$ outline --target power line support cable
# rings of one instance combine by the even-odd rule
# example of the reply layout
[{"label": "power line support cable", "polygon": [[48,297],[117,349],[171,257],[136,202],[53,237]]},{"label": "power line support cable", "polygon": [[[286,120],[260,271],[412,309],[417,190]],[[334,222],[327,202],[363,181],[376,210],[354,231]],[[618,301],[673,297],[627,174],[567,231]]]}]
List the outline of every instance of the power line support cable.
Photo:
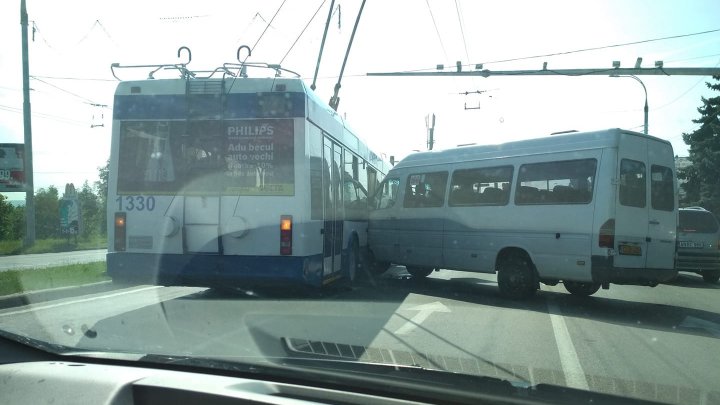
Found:
[{"label": "power line support cable", "polygon": [[325,4],[326,0],[323,0],[321,4],[320,5],[301,32],[291,46],[283,57],[280,62],[280,66],[281,65],[297,43],[315,18],[322,7]]},{"label": "power line support cable", "polygon": [[[251,55],[255,48],[258,44],[265,34],[280,11],[283,7],[287,0],[283,0],[283,1],[280,5],[271,19],[267,24],[265,28],[252,47],[249,49],[248,54],[240,64],[244,66],[241,69],[241,73],[247,60]],[[229,95],[237,79],[237,77],[242,75],[242,73],[235,76],[232,82],[227,91]],[[247,48],[247,46],[241,46],[238,50],[238,62],[239,60],[239,51],[243,48]],[[260,18],[262,19],[262,15]]]}]

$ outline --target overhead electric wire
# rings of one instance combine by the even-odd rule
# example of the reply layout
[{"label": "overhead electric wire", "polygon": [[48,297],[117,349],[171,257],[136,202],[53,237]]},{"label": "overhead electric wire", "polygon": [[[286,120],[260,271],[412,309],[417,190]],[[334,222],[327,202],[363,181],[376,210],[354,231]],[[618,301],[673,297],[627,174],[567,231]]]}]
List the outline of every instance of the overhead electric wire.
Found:
[{"label": "overhead electric wire", "polygon": [[426,0],[426,2],[434,27],[440,43],[446,62],[448,59],[449,61],[448,56],[443,42],[433,13],[429,3],[429,0]]},{"label": "overhead electric wire", "polygon": [[715,54],[708,55],[693,57],[680,59],[666,60],[664,61],[667,62],[677,62],[693,60],[708,58],[713,57],[720,56],[720,52]]},{"label": "overhead electric wire", "polygon": [[[263,37],[266,32],[280,11],[283,7],[287,0],[283,0],[283,1],[280,5],[271,19],[267,24],[265,28],[254,44],[250,49],[250,50],[245,58],[241,63],[243,66],[247,60],[250,56],[255,48]],[[227,92],[229,95],[239,75],[236,75],[230,85]]]},{"label": "overhead electric wire", "polygon": [[[656,110],[664,108],[676,102],[682,98],[686,95],[692,90],[705,80],[707,80],[708,79],[704,77],[702,78],[701,78],[697,81],[690,87],[681,94],[675,98],[671,101],[653,109],[654,110]],[[715,64],[715,68],[716,67],[720,66],[720,60]]]},{"label": "overhead electric wire", "polygon": [[98,81],[117,82],[117,80],[115,79],[90,78],[71,77],[67,77],[47,76],[33,75],[32,77],[36,78],[52,80],[68,80],[91,81]]},{"label": "overhead electric wire", "polygon": [[111,42],[117,46],[118,47],[120,47],[108,31],[100,21],[101,20],[96,20],[96,21],[98,25],[102,30]]},{"label": "overhead electric wire", "polygon": [[53,50],[55,50],[55,49],[47,40],[44,35],[39,28],[36,22],[32,20],[33,38],[33,43],[35,39],[35,33],[39,34],[40,37],[44,44],[49,48]]},{"label": "overhead electric wire", "polygon": [[499,63],[513,61],[533,59],[537,58],[562,55],[585,52],[627,46],[660,41],[687,37],[706,34],[716,32],[720,32],[720,29],[714,29],[700,32],[685,34],[663,37],[636,41],[624,43],[607,45],[580,49],[576,50],[552,53],[549,54],[537,55],[519,58],[514,58],[496,61],[484,62],[485,63]]},{"label": "overhead electric wire", "polygon": [[462,21],[461,14],[459,7],[458,0],[455,0],[455,5],[457,13],[458,19],[463,41],[464,47],[465,52],[468,63],[470,62],[470,59],[467,47],[467,44]]},{"label": "overhead electric wire", "polygon": [[99,26],[102,30],[107,38],[114,44],[119,47],[119,45],[118,45],[110,34],[100,21],[101,20],[97,19],[95,21],[86,34],[78,41],[77,45],[78,45],[85,41],[89,36],[92,32],[96,26]]},{"label": "overhead electric wire", "polygon": [[302,36],[305,32],[306,30],[315,18],[320,10],[326,2],[328,0],[323,0],[320,5],[312,16],[296,39],[283,57],[280,62],[280,66],[292,50]]},{"label": "overhead electric wire", "polygon": [[99,104],[85,97],[79,95],[68,90],[64,89],[60,87],[38,78],[34,76],[30,76],[31,79],[38,81],[52,87],[57,89],[68,94],[81,99],[90,104]]},{"label": "overhead electric wire", "polygon": [[[534,59],[578,53],[594,51],[647,43],[682,38],[718,32],[720,32],[720,29],[713,29],[704,31],[685,34],[662,37],[622,43],[599,46],[559,52],[512,58],[481,62],[481,64],[486,64],[501,63]],[[403,71],[406,72],[416,72],[433,70],[437,67],[430,67]],[[474,63],[470,63],[462,66],[472,66],[477,65]]]},{"label": "overhead electric wire", "polygon": [[280,11],[283,7],[287,0],[283,0],[283,1],[276,11],[272,18],[271,18],[270,22],[268,22],[265,28],[255,43],[251,48],[251,52],[253,51],[263,37],[266,32],[269,28],[276,17]]},{"label": "overhead electric wire", "polygon": [[[32,113],[33,116],[38,116],[38,117],[52,120],[64,123],[82,126],[86,126],[86,123],[76,120],[72,120],[67,118],[45,113],[34,111]],[[0,110],[14,113],[23,114],[23,109],[21,108],[3,105],[0,105]]]}]

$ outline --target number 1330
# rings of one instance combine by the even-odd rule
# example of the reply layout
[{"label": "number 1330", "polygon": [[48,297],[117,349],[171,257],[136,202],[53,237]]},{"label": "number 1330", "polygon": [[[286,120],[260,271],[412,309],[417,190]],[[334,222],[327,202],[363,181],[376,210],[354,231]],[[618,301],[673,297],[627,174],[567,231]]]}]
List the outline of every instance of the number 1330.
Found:
[{"label": "number 1330", "polygon": [[143,196],[118,196],[115,201],[117,202],[119,211],[153,211],[155,207],[155,198],[152,196],[145,197]]}]

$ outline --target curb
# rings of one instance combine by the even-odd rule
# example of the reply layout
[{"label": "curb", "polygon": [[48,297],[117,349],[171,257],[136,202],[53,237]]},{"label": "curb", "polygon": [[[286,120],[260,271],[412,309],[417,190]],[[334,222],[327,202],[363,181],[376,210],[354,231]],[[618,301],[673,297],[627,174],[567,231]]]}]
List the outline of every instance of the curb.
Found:
[{"label": "curb", "polygon": [[77,286],[70,286],[62,287],[18,293],[0,297],[0,309],[10,308],[59,299],[74,296],[85,295],[113,290],[119,288],[113,284],[112,281],[102,281],[94,283]]}]

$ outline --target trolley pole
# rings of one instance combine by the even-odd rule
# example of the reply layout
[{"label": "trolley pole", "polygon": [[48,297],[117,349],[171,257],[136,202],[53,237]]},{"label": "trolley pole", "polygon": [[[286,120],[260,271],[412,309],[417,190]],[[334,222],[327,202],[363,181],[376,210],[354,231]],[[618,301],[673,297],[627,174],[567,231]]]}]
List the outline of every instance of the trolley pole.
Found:
[{"label": "trolley pole", "polygon": [[26,201],[25,209],[26,223],[26,233],[24,243],[26,247],[32,246],[35,241],[35,217],[34,194],[32,139],[31,116],[29,73],[28,40],[28,17],[26,7],[26,0],[21,0],[20,9],[20,13],[22,37],[22,64],[23,86],[23,106],[24,128],[24,170]]}]

